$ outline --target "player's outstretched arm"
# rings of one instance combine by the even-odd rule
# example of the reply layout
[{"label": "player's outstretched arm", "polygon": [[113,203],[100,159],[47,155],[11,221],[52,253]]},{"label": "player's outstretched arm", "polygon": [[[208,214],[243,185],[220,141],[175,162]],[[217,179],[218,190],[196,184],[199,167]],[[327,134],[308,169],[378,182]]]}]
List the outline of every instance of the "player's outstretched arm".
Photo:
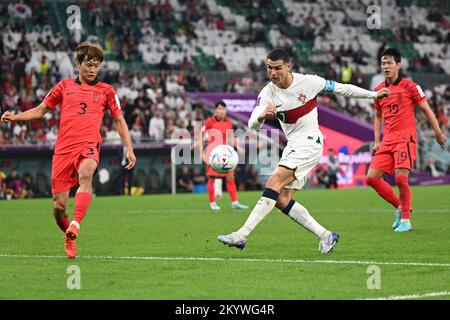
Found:
[{"label": "player's outstretched arm", "polygon": [[31,120],[40,119],[49,111],[52,110],[43,102],[36,107],[21,113],[17,114],[11,113],[13,112],[7,111],[1,115],[1,121],[7,123],[14,121],[14,122],[21,121],[27,121]]},{"label": "player's outstretched arm", "polygon": [[324,93],[332,93],[343,96],[348,97],[360,99],[380,99],[389,96],[390,92],[387,88],[383,88],[378,91],[370,91],[351,84],[344,84],[334,81],[326,80],[325,86],[323,90]]},{"label": "player's outstretched arm", "polygon": [[443,134],[440,128],[437,120],[427,101],[423,101],[425,102],[419,103],[419,106],[422,111],[425,115],[429,123],[433,129],[435,133],[436,141],[440,144],[443,149],[447,141],[447,137]]},{"label": "player's outstretched arm", "polygon": [[129,132],[128,127],[125,120],[122,115],[120,115],[114,118],[115,125],[116,123],[117,130],[121,138],[122,142],[126,149],[126,158],[128,162],[128,164],[125,168],[129,170],[130,170],[135,166],[136,162],[136,158],[134,154],[131,138]]}]

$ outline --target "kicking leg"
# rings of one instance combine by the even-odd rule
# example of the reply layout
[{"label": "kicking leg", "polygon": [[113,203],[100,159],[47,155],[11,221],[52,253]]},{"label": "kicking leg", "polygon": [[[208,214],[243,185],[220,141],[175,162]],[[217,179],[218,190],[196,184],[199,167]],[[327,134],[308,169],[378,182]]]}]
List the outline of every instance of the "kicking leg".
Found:
[{"label": "kicking leg", "polygon": [[285,214],[289,216],[292,220],[299,224],[317,236],[321,240],[319,245],[319,249],[324,253],[330,252],[333,248],[339,238],[339,233],[331,232],[326,229],[321,225],[311,216],[306,208],[299,203],[293,200],[292,197],[296,190],[294,189],[283,189],[277,201],[276,206],[279,209]]},{"label": "kicking leg", "polygon": [[96,161],[89,158],[85,158],[80,165],[78,172],[79,187],[75,196],[75,202],[74,213],[72,221],[66,233],[69,238],[75,240],[78,234],[80,227],[82,221],[88,209],[90,203],[92,199],[92,182],[94,173],[98,165]]},{"label": "kicking leg", "polygon": [[396,208],[394,215],[394,222],[392,226],[393,229],[397,228],[400,224],[401,216],[401,211],[400,200],[394,192],[393,188],[385,181],[381,179],[384,174],[382,171],[372,168],[370,168],[367,175],[367,183],[384,199]]},{"label": "kicking leg", "polygon": [[53,194],[53,211],[56,223],[60,229],[64,232],[66,231],[69,226],[68,214],[66,210],[67,208],[68,199],[69,195],[69,189],[68,191],[60,192]]},{"label": "kicking leg", "polygon": [[381,179],[384,174],[382,171],[372,168],[370,168],[367,175],[367,182],[381,197],[394,206],[394,208],[398,208],[400,204],[400,200],[399,199],[394,192],[392,187],[385,181]]},{"label": "kicking leg", "polygon": [[254,229],[272,210],[274,208],[280,193],[284,186],[295,180],[294,171],[290,169],[280,166],[278,166],[268,180],[264,192],[247,219],[245,223],[238,231],[228,235],[221,235],[217,238],[225,244],[243,249],[245,246],[247,238]]}]

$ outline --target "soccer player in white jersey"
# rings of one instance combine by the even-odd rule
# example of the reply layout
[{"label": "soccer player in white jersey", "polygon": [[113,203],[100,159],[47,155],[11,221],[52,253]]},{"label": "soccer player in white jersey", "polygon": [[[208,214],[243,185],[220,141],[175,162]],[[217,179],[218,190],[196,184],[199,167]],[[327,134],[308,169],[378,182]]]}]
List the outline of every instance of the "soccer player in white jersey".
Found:
[{"label": "soccer player in white jersey", "polygon": [[276,116],[279,120],[288,141],[277,167],[269,178],[262,195],[242,227],[237,231],[227,235],[219,235],[218,240],[228,245],[243,249],[250,234],[259,223],[276,207],[293,220],[320,238],[319,249],[323,254],[331,251],[338,240],[340,234],[328,230],[318,223],[301,204],[292,199],[294,192],[304,186],[307,180],[307,175],[319,162],[323,152],[323,136],[319,129],[316,96],[320,93],[332,93],[355,98],[375,99],[384,97],[389,95],[389,90],[384,88],[376,92],[363,89],[353,85],[343,84],[325,79],[315,75],[292,73],[289,61],[289,55],[284,49],[274,49],[268,55],[266,60],[267,74],[271,81],[263,88],[258,97],[257,102],[248,123],[250,129],[259,129],[263,124],[266,118]]}]

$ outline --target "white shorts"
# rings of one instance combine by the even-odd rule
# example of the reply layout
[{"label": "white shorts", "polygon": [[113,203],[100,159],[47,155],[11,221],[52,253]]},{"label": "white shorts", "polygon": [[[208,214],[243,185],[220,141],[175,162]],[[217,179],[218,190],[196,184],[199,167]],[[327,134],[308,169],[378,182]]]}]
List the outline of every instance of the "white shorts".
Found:
[{"label": "white shorts", "polygon": [[301,189],[306,184],[308,174],[320,161],[323,151],[323,139],[321,135],[314,134],[304,138],[293,141],[288,141],[287,145],[283,151],[282,156],[278,164],[280,166],[286,167],[295,171],[294,173],[296,180],[285,186],[286,189]]}]

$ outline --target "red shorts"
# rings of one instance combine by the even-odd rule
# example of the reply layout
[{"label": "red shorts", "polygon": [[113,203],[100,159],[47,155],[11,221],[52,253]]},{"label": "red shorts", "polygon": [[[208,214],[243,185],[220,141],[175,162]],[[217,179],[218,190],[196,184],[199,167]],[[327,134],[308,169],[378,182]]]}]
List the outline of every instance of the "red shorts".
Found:
[{"label": "red shorts", "polygon": [[70,153],[58,154],[53,154],[52,165],[52,174],[51,178],[52,186],[52,194],[63,192],[69,190],[78,184],[78,170],[80,165],[84,159],[89,158],[94,160],[99,164],[99,147],[98,150],[95,146],[86,145],[86,146]]},{"label": "red shorts", "polygon": [[370,167],[384,172],[388,174],[392,174],[395,169],[404,168],[411,170],[414,162],[416,158],[416,144],[412,142],[401,142],[401,143],[386,145],[381,144],[381,145],[374,155]]},{"label": "red shorts", "polygon": [[224,177],[234,177],[234,171],[233,171],[226,173],[220,174],[222,173],[218,173],[212,169],[210,165],[207,165],[207,177],[223,178]]}]

